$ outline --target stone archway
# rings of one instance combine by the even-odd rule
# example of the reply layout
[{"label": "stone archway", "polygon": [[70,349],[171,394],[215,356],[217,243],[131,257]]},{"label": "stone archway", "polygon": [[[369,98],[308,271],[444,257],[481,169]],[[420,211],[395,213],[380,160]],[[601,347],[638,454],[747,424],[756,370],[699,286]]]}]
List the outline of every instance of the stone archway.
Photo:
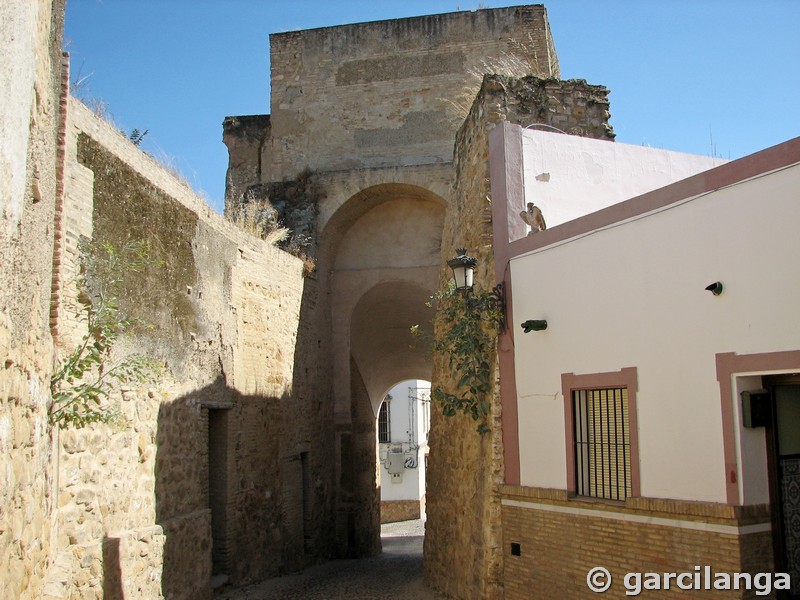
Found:
[{"label": "stone archway", "polygon": [[380,553],[380,500],[376,480],[376,438],[375,421],[380,402],[391,385],[405,379],[431,379],[431,356],[421,344],[416,344],[410,333],[411,324],[429,328],[432,312],[424,305],[437,286],[445,205],[441,197],[421,187],[405,184],[380,184],[361,191],[344,202],[328,221],[323,233],[321,246],[330,269],[326,274],[330,297],[334,394],[334,413],[337,459],[337,542],[340,555],[358,557]]}]

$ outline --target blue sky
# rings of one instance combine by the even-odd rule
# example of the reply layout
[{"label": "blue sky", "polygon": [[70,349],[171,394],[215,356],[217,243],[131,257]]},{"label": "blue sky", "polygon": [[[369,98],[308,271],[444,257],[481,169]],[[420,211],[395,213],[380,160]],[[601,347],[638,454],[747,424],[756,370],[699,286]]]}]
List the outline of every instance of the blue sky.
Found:
[{"label": "blue sky", "polygon": [[[620,142],[734,159],[800,135],[800,0],[552,0],[545,2],[564,78],[579,78],[610,88],[611,122]],[[221,140],[224,116],[269,113],[269,33],[479,8],[479,3],[460,0],[383,0],[339,2],[308,0],[68,0],[64,43],[71,56],[73,81],[84,79],[80,93],[105,103],[116,125],[125,131],[149,129],[141,147],[179,170],[194,188],[218,211],[222,211],[227,151]],[[481,2],[480,7],[512,6],[523,2]]]}]

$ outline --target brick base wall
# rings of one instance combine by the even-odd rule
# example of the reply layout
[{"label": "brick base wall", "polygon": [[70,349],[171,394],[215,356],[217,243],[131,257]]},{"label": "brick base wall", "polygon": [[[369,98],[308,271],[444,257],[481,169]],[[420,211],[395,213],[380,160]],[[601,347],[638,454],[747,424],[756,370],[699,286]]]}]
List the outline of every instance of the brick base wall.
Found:
[{"label": "brick base wall", "polygon": [[[628,572],[695,573],[695,567],[710,566],[713,573],[773,572],[770,525],[767,507],[733,507],[728,505],[634,498],[625,503],[608,503],[569,499],[564,491],[505,486],[502,501],[504,587],[506,600],[541,598],[597,598],[587,586],[587,572],[600,565],[610,571],[613,584],[603,598],[627,598],[624,577]],[[680,590],[675,583],[670,589],[657,592],[660,598],[700,598],[722,596],[728,598],[773,597],[755,595],[755,591]]]},{"label": "brick base wall", "polygon": [[420,500],[401,500],[397,501],[382,501],[380,509],[381,511],[381,523],[389,523],[417,519],[421,518],[421,504]]}]

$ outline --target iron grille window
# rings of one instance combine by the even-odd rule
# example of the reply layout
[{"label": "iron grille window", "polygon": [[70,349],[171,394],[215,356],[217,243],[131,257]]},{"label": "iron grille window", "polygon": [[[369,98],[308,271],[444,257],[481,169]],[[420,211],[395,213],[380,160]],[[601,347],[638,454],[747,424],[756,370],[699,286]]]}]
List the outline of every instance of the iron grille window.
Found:
[{"label": "iron grille window", "polygon": [[573,390],[573,409],[575,440],[576,493],[580,495],[616,500],[623,500],[631,495],[631,476],[630,435],[627,388]]},{"label": "iron grille window", "polygon": [[384,400],[379,410],[378,421],[378,439],[379,443],[391,443],[390,422],[389,400]]}]

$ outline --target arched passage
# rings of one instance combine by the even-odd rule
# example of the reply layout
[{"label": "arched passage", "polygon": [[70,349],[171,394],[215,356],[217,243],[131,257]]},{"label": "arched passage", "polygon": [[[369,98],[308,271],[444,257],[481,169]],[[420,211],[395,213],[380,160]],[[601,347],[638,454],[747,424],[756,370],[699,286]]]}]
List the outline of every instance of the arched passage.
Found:
[{"label": "arched passage", "polygon": [[409,379],[431,379],[431,356],[422,346],[423,342],[416,340],[411,336],[410,329],[412,325],[419,324],[426,334],[433,334],[430,330],[431,309],[425,306],[432,291],[409,281],[393,281],[377,285],[362,296],[355,308],[351,324],[351,354],[369,395],[372,413],[376,415],[383,396],[395,383]]},{"label": "arched passage", "polygon": [[376,478],[376,417],[381,400],[393,384],[408,379],[431,379],[431,357],[428,351],[410,336],[410,327],[416,323],[429,328],[432,314],[425,304],[437,286],[442,230],[445,210],[442,198],[420,187],[406,184],[381,184],[356,193],[332,215],[323,232],[321,248],[330,266],[329,279],[334,386],[334,412],[337,454],[337,535],[340,555],[367,556],[380,552],[380,501]]}]

